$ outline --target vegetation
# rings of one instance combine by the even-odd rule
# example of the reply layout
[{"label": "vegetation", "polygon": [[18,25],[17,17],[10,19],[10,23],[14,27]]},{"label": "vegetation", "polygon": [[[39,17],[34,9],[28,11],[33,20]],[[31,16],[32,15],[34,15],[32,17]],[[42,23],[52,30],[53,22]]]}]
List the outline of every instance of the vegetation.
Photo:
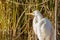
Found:
[{"label": "vegetation", "polygon": [[56,25],[57,24],[56,30],[57,28],[56,32],[57,31],[56,35],[57,33],[57,40],[60,40],[60,7],[59,3],[60,5],[60,0],[58,0],[57,3],[57,19],[56,19],[57,21]]},{"label": "vegetation", "polygon": [[32,24],[33,16],[29,16],[25,14],[30,13],[34,11],[34,10],[38,10],[45,16],[43,17],[48,17],[46,18],[50,19],[51,22],[54,28],[55,28],[55,1],[53,0],[0,0],[0,39],[3,40],[36,40],[37,39],[35,34],[34,33],[32,26]]}]

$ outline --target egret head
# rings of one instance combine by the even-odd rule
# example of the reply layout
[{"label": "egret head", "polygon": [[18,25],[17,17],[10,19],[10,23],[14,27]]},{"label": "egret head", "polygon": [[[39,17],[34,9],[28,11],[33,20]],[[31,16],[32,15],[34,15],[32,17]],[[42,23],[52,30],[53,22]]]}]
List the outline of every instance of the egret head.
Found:
[{"label": "egret head", "polygon": [[34,17],[38,17],[37,16],[41,18],[44,16],[41,14],[39,10],[35,10],[35,11],[32,12],[34,13],[27,13],[27,15],[33,15]]},{"label": "egret head", "polygon": [[34,16],[38,16],[42,17],[42,13],[41,15],[40,11],[36,10],[34,11],[33,12]]}]

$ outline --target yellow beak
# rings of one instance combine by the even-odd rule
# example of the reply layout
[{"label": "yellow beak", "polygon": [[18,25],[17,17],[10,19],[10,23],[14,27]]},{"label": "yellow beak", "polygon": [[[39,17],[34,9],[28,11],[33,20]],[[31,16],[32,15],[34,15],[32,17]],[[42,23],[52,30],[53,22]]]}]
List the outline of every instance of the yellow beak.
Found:
[{"label": "yellow beak", "polygon": [[26,15],[30,15],[34,16],[34,14],[32,13],[26,13]]}]

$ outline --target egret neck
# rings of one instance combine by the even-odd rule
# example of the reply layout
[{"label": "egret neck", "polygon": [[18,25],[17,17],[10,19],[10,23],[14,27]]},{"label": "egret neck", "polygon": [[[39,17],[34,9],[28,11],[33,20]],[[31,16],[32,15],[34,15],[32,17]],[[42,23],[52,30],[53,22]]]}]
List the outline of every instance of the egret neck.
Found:
[{"label": "egret neck", "polygon": [[42,15],[38,15],[34,17],[36,21],[34,22],[37,23],[43,18]]}]

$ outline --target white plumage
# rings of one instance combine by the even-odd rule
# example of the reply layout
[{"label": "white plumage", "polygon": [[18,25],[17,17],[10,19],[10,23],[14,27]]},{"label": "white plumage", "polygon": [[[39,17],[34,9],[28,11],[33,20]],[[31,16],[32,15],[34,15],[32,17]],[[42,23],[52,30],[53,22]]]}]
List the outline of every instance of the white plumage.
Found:
[{"label": "white plumage", "polygon": [[47,18],[43,18],[43,17],[39,11],[37,10],[36,10],[32,13],[34,14],[33,25],[33,29],[39,40],[54,40],[54,29],[51,24],[49,20]]}]

